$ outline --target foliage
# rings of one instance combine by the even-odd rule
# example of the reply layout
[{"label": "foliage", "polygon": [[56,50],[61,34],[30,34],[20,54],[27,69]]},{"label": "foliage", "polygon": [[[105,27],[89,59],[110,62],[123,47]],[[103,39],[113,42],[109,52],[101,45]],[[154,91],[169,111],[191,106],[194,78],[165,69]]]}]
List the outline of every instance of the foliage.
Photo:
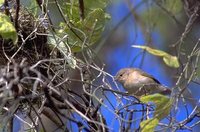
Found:
[{"label": "foliage", "polygon": [[154,103],[156,107],[155,110],[154,115],[152,119],[144,120],[146,121],[141,122],[141,125],[140,123],[143,132],[147,132],[149,130],[153,131],[156,126],[158,125],[159,121],[167,116],[170,112],[172,105],[172,100],[169,98],[163,95],[159,94],[153,94],[155,95],[150,95],[141,97],[141,101],[145,103],[152,102]]},{"label": "foliage", "polygon": [[3,0],[0,0],[0,5],[1,7],[4,2]]},{"label": "foliage", "polygon": [[76,0],[71,3],[66,3],[62,6],[64,15],[69,19],[70,24],[61,22],[60,24],[60,28],[59,32],[61,35],[65,33],[69,36],[68,42],[73,52],[77,52],[86,47],[90,46],[94,44],[99,40],[101,35],[104,30],[105,24],[108,19],[110,19],[110,16],[103,10],[106,6],[106,1],[95,1],[95,5],[93,1],[86,1],[85,4],[86,8],[83,10],[85,10],[83,18],[80,18],[80,12],[78,4],[79,4],[77,0]]},{"label": "foliage", "polygon": [[165,64],[171,67],[178,68],[179,66],[179,62],[177,57],[175,56],[173,56],[163,51],[151,48],[147,46],[133,45],[132,47],[136,48],[140,48],[145,50],[151,54],[155,55],[156,56],[162,57],[164,62],[167,63]]},{"label": "foliage", "polygon": [[17,33],[14,26],[12,24],[9,17],[4,14],[0,13],[0,35],[5,39],[11,39],[15,45],[17,43],[18,39]]},{"label": "foliage", "polygon": [[140,125],[142,129],[142,132],[154,132],[155,127],[158,125],[159,121],[157,118],[152,118],[154,119],[148,119],[144,121],[142,121]]}]

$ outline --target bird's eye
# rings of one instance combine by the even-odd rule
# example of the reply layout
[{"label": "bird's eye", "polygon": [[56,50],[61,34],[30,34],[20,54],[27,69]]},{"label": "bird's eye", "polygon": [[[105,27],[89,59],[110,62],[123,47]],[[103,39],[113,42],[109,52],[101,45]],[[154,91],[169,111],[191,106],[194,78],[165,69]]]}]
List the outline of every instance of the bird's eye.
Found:
[{"label": "bird's eye", "polygon": [[124,76],[122,75],[124,74],[120,74],[120,77]]}]

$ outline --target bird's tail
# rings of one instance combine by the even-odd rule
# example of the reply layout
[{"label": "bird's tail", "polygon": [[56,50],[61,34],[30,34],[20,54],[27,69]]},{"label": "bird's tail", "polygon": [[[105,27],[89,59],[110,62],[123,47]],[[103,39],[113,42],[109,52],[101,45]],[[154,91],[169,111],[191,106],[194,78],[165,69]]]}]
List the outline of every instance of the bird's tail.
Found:
[{"label": "bird's tail", "polygon": [[170,95],[171,94],[171,90],[168,88],[164,86],[160,85],[160,86],[162,90],[161,92],[160,90],[160,94],[166,95]]}]

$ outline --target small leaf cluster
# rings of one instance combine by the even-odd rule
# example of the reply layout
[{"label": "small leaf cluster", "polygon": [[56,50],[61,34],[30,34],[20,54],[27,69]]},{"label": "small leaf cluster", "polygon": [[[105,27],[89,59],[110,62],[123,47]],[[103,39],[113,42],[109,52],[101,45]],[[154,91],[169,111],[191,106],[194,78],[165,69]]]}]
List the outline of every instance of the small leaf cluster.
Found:
[{"label": "small leaf cluster", "polygon": [[156,107],[153,118],[152,119],[148,119],[141,122],[140,125],[142,129],[142,132],[153,132],[156,126],[158,125],[159,121],[166,117],[167,117],[170,112],[170,111],[172,104],[172,100],[169,98],[163,95],[159,94],[153,94],[155,95],[150,95],[141,97],[141,101],[145,103],[152,102],[154,103]]}]

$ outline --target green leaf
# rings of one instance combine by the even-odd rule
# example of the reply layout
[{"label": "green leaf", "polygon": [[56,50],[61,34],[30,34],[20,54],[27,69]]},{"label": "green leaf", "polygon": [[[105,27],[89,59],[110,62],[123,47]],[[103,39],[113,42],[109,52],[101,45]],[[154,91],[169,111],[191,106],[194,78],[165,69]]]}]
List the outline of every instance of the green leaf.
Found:
[{"label": "green leaf", "polygon": [[27,6],[31,13],[35,16],[37,16],[39,11],[39,7],[36,1],[37,0],[30,1],[30,4],[27,5],[29,6]]},{"label": "green leaf", "polygon": [[14,44],[16,44],[18,40],[18,36],[16,31],[15,28],[11,22],[9,17],[7,15],[0,13],[0,35],[5,39],[10,39],[12,40]]},{"label": "green leaf", "polygon": [[85,2],[84,5],[85,3],[85,7],[89,7],[91,9],[95,9],[99,8],[104,9],[107,5],[109,1],[107,0],[88,0],[83,2]]},{"label": "green leaf", "polygon": [[[63,12],[67,18],[71,21],[75,22],[75,23],[79,21],[80,21],[80,14],[79,1],[77,0],[72,0],[74,1],[66,2],[65,2],[62,4],[61,5]],[[88,14],[97,9],[101,9],[104,10],[108,4],[109,1],[107,0],[86,0],[88,1],[83,1],[84,3],[84,14],[86,18],[88,15]]]},{"label": "green leaf", "polygon": [[60,23],[60,26],[59,35],[61,38],[65,35],[67,34],[68,38],[67,42],[71,48],[73,52],[78,52],[82,50],[82,49],[86,47],[91,46],[99,41],[101,34],[104,30],[105,25],[106,21],[110,19],[110,15],[106,13],[105,12],[104,10],[108,3],[108,1],[106,0],[90,0],[84,1],[84,19],[80,19],[80,13],[79,2],[78,0],[75,0],[61,4],[61,7],[65,16],[66,16],[70,23],[68,24],[64,23]]},{"label": "green leaf", "polygon": [[164,6],[167,8],[165,9],[171,12],[171,13],[175,15],[181,12],[183,7],[181,6],[183,5],[181,1],[182,0],[169,0],[165,1],[165,2]]},{"label": "green leaf", "polygon": [[83,25],[82,30],[89,36],[88,40],[88,44],[89,42],[91,46],[93,44],[100,38],[102,32],[103,32],[105,24],[106,18],[107,20],[106,15],[102,9],[99,8],[92,11],[92,12],[88,14],[88,18],[87,16],[84,21],[81,22],[82,27]]},{"label": "green leaf", "polygon": [[173,56],[163,51],[151,48],[147,46],[135,45],[134,45],[131,47],[143,49],[150,53],[151,54],[157,56],[162,57],[164,62],[165,62],[165,64],[171,67],[178,68],[180,66],[179,63],[178,58],[175,56]]},{"label": "green leaf", "polygon": [[158,56],[165,56],[167,53],[163,51],[151,48],[147,46],[135,45],[134,45],[131,47],[143,49],[150,53],[151,54]]},{"label": "green leaf", "polygon": [[141,131],[142,132],[154,132],[155,127],[158,125],[159,121],[157,118],[155,118],[151,119],[145,120],[140,123]]},{"label": "green leaf", "polygon": [[81,49],[92,45],[96,43],[100,38],[105,26],[106,20],[108,19],[108,15],[101,9],[98,8],[89,13],[87,17],[82,21],[81,20],[77,22],[72,22],[73,28],[70,29],[65,23],[61,23],[60,25],[61,29],[59,32],[61,34],[65,34],[67,33],[69,37],[68,42],[68,43],[72,49],[73,52],[77,52],[81,50]]},{"label": "green leaf", "polygon": [[169,55],[165,55],[163,58],[163,61],[169,66],[176,68],[180,67],[179,66],[179,62],[177,57],[176,56],[172,56],[168,54]]},{"label": "green leaf", "polygon": [[[63,12],[70,20],[76,20],[77,23],[77,20],[80,20],[80,16],[79,1],[77,0],[72,0],[74,1],[66,2],[65,2],[62,4],[61,5]],[[104,10],[108,4],[109,1],[107,0],[86,0],[88,1],[83,1],[84,3],[84,12],[85,16],[88,16],[89,13],[94,10],[99,8]]]},{"label": "green leaf", "polygon": [[1,7],[4,3],[4,0],[0,0],[0,5]]},{"label": "green leaf", "polygon": [[69,52],[69,48],[67,46],[63,41],[59,41],[59,42],[55,40],[57,39],[49,36],[48,38],[48,42],[51,46],[52,44],[54,49],[56,47],[60,54],[61,53],[63,55],[66,61],[68,66],[74,69],[77,67],[77,63],[76,58],[67,54]]},{"label": "green leaf", "polygon": [[142,132],[154,132],[155,127],[157,126],[160,120],[166,117],[167,117],[170,112],[172,104],[172,100],[169,98],[163,95],[159,94],[154,94],[152,95],[143,96],[139,99],[143,102],[146,103],[153,102],[155,105],[156,106],[153,118],[151,119],[146,120],[140,123],[141,129],[142,127]]},{"label": "green leaf", "polygon": [[160,120],[166,117],[170,112],[170,111],[172,104],[172,100],[169,98],[163,95],[159,94],[154,94],[152,95],[142,96],[140,99],[141,101],[145,103],[152,102],[155,104],[156,108],[154,114],[154,118],[158,118],[156,119]]},{"label": "green leaf", "polygon": [[63,3],[62,7],[63,11],[63,12],[65,15],[69,20],[69,21],[73,22],[77,22],[80,21],[80,15],[78,3]]}]

